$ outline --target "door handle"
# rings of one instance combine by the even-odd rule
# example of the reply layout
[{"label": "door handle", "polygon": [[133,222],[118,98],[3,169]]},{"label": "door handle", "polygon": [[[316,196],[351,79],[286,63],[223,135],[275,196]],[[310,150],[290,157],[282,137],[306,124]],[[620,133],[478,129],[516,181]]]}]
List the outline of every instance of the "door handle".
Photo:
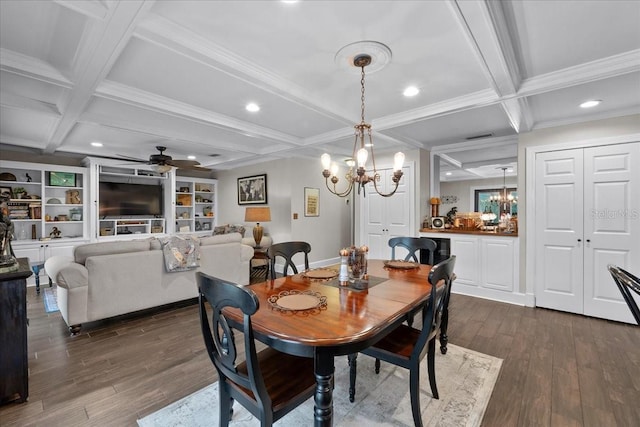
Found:
[{"label": "door handle", "polygon": [[581,239],[577,239],[578,242],[581,242],[583,240]]}]

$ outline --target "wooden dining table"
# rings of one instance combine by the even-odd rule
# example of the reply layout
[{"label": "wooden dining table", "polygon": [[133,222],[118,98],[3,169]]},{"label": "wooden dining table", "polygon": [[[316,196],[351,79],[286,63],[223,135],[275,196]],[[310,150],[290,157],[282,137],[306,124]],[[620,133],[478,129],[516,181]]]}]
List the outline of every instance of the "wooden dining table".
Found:
[{"label": "wooden dining table", "polygon": [[[422,306],[430,296],[431,286],[427,280],[431,266],[418,264],[413,268],[389,268],[380,260],[369,260],[367,269],[369,285],[357,290],[354,285],[340,286],[337,280],[320,280],[309,278],[307,272],[246,286],[258,296],[260,307],[252,317],[252,323],[256,339],[280,351],[295,355],[314,358],[316,384],[314,414],[314,426],[333,426],[332,390],[335,356],[356,353],[372,345],[394,329],[406,319],[406,315]],[[297,292],[310,293],[320,296],[323,303],[313,309],[303,310],[286,310],[277,304],[278,296]],[[239,310],[226,308],[224,313],[228,320],[238,326],[242,325],[242,317]]]}]

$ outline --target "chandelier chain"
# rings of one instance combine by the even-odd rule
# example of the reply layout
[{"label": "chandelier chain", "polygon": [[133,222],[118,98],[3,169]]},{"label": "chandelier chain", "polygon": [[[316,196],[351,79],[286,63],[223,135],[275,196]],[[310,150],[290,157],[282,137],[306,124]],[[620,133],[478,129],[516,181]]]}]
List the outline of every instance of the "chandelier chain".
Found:
[{"label": "chandelier chain", "polygon": [[361,68],[361,123],[365,123],[365,75],[364,64]]}]

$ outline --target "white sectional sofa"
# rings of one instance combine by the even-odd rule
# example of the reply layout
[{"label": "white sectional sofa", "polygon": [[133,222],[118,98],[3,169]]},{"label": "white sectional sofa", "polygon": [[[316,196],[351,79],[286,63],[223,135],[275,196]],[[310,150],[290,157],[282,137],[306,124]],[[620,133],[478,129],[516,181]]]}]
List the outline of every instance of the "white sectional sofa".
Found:
[{"label": "white sectional sofa", "polygon": [[250,279],[250,261],[253,256],[253,248],[241,243],[242,236],[237,233],[200,237],[200,267],[187,271],[167,272],[160,239],[104,242],[82,245],[75,248],[74,259],[52,257],[44,267],[57,284],[57,300],[63,318],[74,334],[79,332],[81,324],[196,297],[198,293],[194,272],[199,271],[242,285],[248,284]]}]

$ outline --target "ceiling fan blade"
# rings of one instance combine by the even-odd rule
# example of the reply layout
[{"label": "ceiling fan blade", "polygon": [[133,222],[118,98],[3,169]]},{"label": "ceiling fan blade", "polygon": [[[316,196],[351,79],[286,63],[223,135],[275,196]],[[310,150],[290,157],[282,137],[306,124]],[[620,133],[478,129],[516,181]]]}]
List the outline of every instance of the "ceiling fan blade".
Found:
[{"label": "ceiling fan blade", "polygon": [[173,160],[171,159],[166,161],[166,164],[177,167],[183,167],[196,166],[200,165],[200,163],[194,160]]}]

